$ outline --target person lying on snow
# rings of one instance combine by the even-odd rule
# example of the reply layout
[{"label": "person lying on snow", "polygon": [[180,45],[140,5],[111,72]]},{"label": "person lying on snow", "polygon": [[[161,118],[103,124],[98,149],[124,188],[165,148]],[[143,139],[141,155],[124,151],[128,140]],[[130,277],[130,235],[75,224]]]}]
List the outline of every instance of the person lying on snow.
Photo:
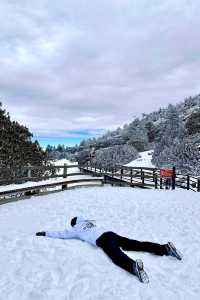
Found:
[{"label": "person lying on snow", "polygon": [[110,257],[113,263],[124,269],[130,273],[136,275],[141,282],[145,283],[149,282],[148,276],[143,267],[143,262],[139,259],[135,261],[126,255],[122,250],[127,251],[143,251],[151,253],[158,255],[163,256],[163,255],[172,256],[180,260],[182,259],[182,255],[175,247],[171,242],[162,245],[157,243],[147,242],[143,242],[127,238],[119,235],[111,231],[106,231],[102,227],[97,227],[94,220],[87,219],[83,217],[75,217],[71,219],[71,229],[69,230],[54,232],[47,231],[37,232],[36,235],[39,236],[46,236],[51,238],[72,239],[79,239],[85,241],[94,246],[99,247]]}]

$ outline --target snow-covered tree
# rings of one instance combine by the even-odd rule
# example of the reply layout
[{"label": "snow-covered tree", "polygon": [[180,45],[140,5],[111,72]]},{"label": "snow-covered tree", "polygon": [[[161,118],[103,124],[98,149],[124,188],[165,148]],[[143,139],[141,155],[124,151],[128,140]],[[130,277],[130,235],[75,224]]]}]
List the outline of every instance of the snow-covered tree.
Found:
[{"label": "snow-covered tree", "polygon": [[194,144],[188,143],[186,142],[188,141],[182,141],[175,140],[170,147],[166,147],[163,151],[161,157],[158,157],[163,159],[159,161],[160,168],[161,167],[167,167],[171,168],[174,166],[176,166],[177,171],[181,173],[187,174],[200,175],[200,154],[198,149]]},{"label": "snow-covered tree", "polygon": [[167,110],[166,112],[166,116],[163,122],[160,123],[159,128],[159,133],[157,136],[157,143],[155,144],[154,151],[152,159],[152,161],[156,166],[161,167],[162,163],[166,158],[165,152],[167,151],[168,152],[170,148],[171,150],[171,145],[175,145],[179,143],[184,137],[185,131],[183,123],[179,116],[179,115],[178,111],[176,107],[172,105],[169,105]]},{"label": "snow-covered tree", "polygon": [[125,144],[126,145],[117,145],[110,147],[102,149],[100,149],[95,152],[95,156],[92,161],[95,164],[100,167],[108,168],[112,168],[116,166],[116,165],[125,164],[137,158],[138,154],[136,150],[133,146]]},{"label": "snow-covered tree", "polygon": [[198,133],[200,134],[200,109],[199,111],[192,113],[187,120],[186,125],[185,124],[187,131],[187,132],[190,136],[191,135]]},{"label": "snow-covered tree", "polygon": [[148,147],[148,141],[147,130],[143,125],[141,121],[137,118],[130,124],[129,125],[123,132],[123,137],[124,137],[128,140],[128,144],[131,145],[137,149],[137,151],[141,151],[139,152],[146,150]]},{"label": "snow-covered tree", "polygon": [[145,127],[147,131],[148,142],[151,143],[155,141],[156,135],[158,133],[158,129],[156,127],[153,122],[150,121],[146,123],[145,126]]}]

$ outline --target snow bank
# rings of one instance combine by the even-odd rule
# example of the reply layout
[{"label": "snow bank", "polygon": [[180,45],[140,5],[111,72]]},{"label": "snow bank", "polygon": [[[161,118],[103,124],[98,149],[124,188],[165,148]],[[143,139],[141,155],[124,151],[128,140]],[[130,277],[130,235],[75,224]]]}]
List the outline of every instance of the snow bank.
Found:
[{"label": "snow bank", "polygon": [[[0,263],[1,267],[0,280],[0,300],[19,300],[46,300],[103,299],[126,300],[130,299],[157,300],[200,299],[200,255],[199,251],[200,237],[200,209],[199,194],[187,191],[142,190],[122,187],[100,187],[96,188],[83,188],[19,201],[0,206]],[[114,265],[110,261],[101,250],[81,241],[73,240],[59,240],[35,236],[35,231],[46,230],[60,230],[69,224],[69,220],[76,215],[85,215],[91,218],[96,218],[99,225],[124,235],[141,240],[149,240],[164,243],[170,240],[181,250],[184,256],[183,262],[170,257],[160,257],[146,253],[132,252],[127,253],[134,259],[141,258],[150,277],[150,285],[142,285],[135,277]]]}]

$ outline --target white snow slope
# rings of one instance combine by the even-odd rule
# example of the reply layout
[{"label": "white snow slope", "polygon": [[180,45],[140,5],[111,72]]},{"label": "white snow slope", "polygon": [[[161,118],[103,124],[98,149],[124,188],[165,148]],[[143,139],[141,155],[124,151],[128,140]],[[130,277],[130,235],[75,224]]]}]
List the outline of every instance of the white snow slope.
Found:
[{"label": "white snow slope", "polygon": [[126,165],[126,166],[133,167],[146,167],[153,168],[155,167],[152,163],[151,161],[152,159],[153,150],[149,150],[149,151],[140,152],[139,154],[139,158],[136,159],[132,161],[127,164]]},{"label": "white snow slope", "polygon": [[[155,300],[196,300],[200,298],[200,255],[199,251],[200,239],[200,205],[199,194],[187,191],[142,190],[125,187],[108,187],[104,186],[70,190],[44,196],[33,197],[29,199],[2,205],[0,207],[0,300],[27,300],[31,299],[38,300],[73,300],[77,299],[90,300],[102,299],[126,300],[130,299]],[[136,277],[114,265],[101,249],[92,246],[86,243],[76,240],[62,240],[35,236],[35,232],[43,230],[61,230],[68,224],[70,219],[77,215],[83,215],[97,219],[97,224],[118,233],[135,239],[152,241],[162,243],[173,241],[177,248],[182,251],[184,258],[181,262],[174,258],[165,256],[161,257],[147,253],[133,252],[128,253],[133,259],[142,258],[151,282],[147,285],[140,283]]]}]

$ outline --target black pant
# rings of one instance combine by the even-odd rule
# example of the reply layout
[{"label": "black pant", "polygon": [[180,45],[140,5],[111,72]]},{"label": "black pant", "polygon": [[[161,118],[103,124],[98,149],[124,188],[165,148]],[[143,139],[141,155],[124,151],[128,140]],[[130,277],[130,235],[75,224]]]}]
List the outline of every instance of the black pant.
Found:
[{"label": "black pant", "polygon": [[135,240],[130,239],[120,236],[117,234],[113,232],[105,232],[97,239],[96,243],[98,247],[102,248],[105,253],[110,257],[114,264],[118,265],[119,266],[127,271],[131,273],[133,273],[134,260],[133,260],[124,253],[120,248],[121,248],[126,251],[142,251],[152,253],[158,255],[167,255],[167,251],[165,247],[165,245],[161,245],[156,243],[146,242],[142,242]]}]

